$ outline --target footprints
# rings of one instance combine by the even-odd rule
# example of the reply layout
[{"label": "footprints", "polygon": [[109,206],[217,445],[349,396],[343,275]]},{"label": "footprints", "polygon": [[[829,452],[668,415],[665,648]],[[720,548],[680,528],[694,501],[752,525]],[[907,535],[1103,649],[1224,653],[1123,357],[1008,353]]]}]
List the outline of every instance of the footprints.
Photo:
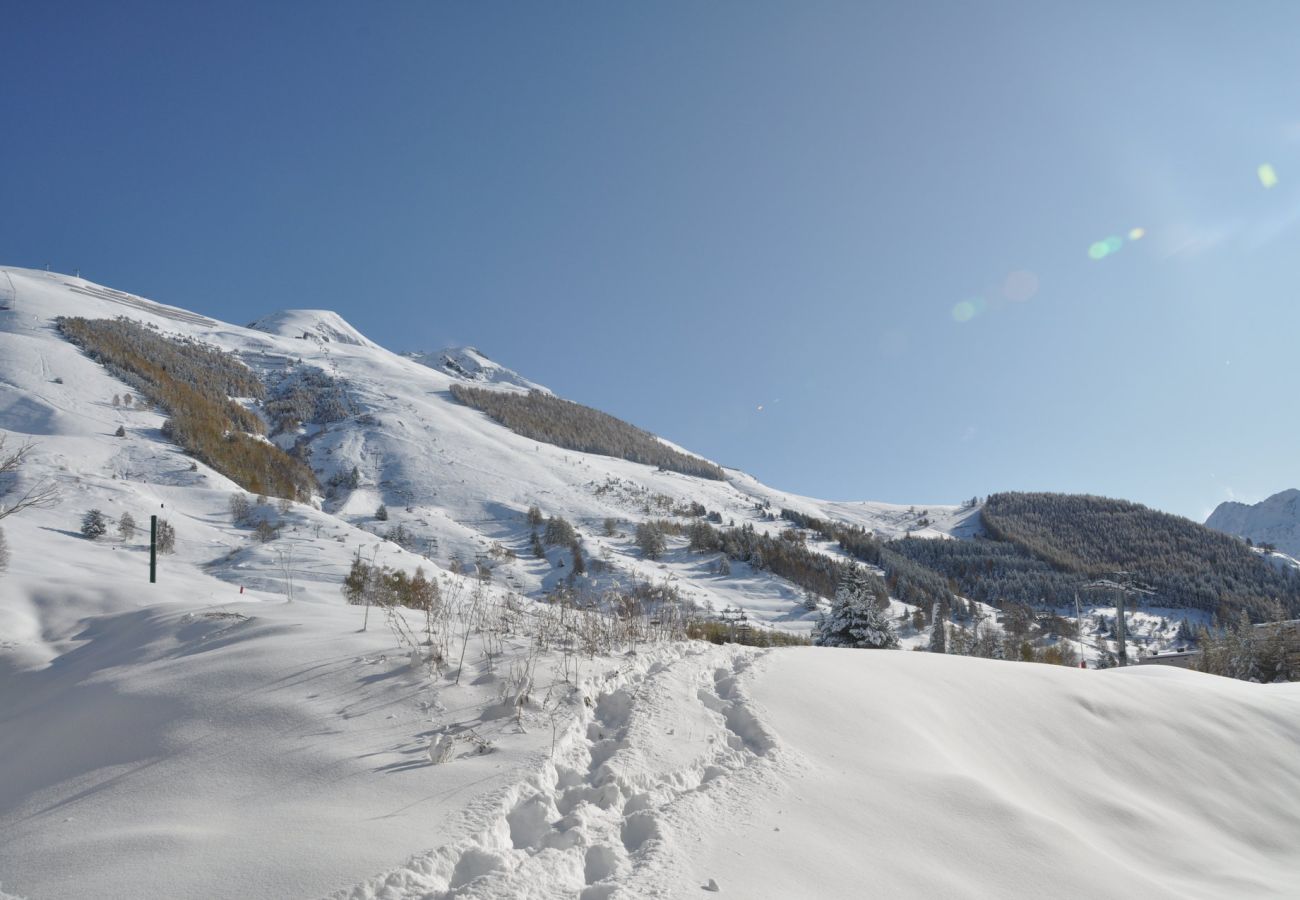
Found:
[{"label": "footprints", "polygon": [[464,886],[495,871],[503,869],[506,862],[499,855],[479,848],[470,848],[461,854],[455,866],[448,886],[453,890]]},{"label": "footprints", "polygon": [[507,816],[512,845],[516,849],[527,850],[539,847],[551,829],[550,822],[557,818],[555,807],[550,798],[542,794],[536,794],[517,803]]},{"label": "footprints", "polygon": [[762,725],[739,693],[736,682],[736,675],[744,669],[739,665],[734,669],[719,668],[714,671],[712,687],[699,688],[697,695],[705,706],[722,716],[728,732],[727,738],[729,745],[738,750],[744,749],[762,757],[772,750],[774,743],[770,735]]},{"label": "footprints", "polygon": [[584,876],[586,883],[590,885],[613,876],[618,871],[618,857],[611,848],[601,845],[596,845],[588,848],[585,855]]},{"label": "footprints", "polygon": [[662,657],[639,672],[619,672],[592,701],[576,707],[581,718],[562,737],[554,754],[536,776],[510,790],[498,814],[473,838],[418,857],[402,868],[360,887],[350,896],[399,900],[523,896],[612,900],[633,884],[639,889],[679,873],[674,853],[683,836],[672,839],[684,807],[718,802],[703,796],[772,752],[777,744],[748,704],[737,679],[753,658],[749,652],[728,648]]},{"label": "footprints", "polygon": [[636,853],[650,840],[656,839],[660,836],[656,817],[654,813],[648,810],[637,812],[624,818],[621,830],[621,840],[628,853]]}]

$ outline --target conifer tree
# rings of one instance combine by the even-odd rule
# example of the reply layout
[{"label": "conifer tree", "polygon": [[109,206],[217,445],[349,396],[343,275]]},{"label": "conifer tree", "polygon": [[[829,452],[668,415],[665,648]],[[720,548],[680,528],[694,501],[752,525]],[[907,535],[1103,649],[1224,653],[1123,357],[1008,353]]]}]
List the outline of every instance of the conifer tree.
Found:
[{"label": "conifer tree", "polygon": [[101,511],[97,509],[91,509],[84,516],[80,530],[83,536],[93,540],[103,536],[107,530],[107,523]]},{"label": "conifer tree", "polygon": [[666,544],[663,533],[657,524],[653,522],[642,522],[637,525],[635,534],[636,542],[643,556],[649,559],[656,560],[662,556],[666,549]]},{"label": "conifer tree", "polygon": [[365,602],[369,580],[370,566],[362,559],[358,548],[353,560],[349,572],[345,577],[342,587],[342,592],[349,604],[359,605]]},{"label": "conifer tree", "polygon": [[946,653],[946,620],[940,615],[939,604],[936,604],[936,608],[934,613],[929,645],[930,652],[939,653]]},{"label": "conifer tree", "polygon": [[864,571],[856,569],[849,572],[839,586],[829,614],[820,618],[814,636],[814,643],[821,646],[875,649],[896,649],[899,645],[897,636],[888,616],[876,606],[876,586]]}]

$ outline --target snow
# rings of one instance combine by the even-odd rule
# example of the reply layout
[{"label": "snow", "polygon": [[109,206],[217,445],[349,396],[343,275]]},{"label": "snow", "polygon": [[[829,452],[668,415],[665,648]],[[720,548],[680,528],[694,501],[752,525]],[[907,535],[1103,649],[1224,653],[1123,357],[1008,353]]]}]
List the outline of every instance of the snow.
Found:
[{"label": "snow", "polygon": [[[674,538],[661,561],[642,560],[631,537],[637,521],[662,516],[661,504],[693,502],[771,534],[788,524],[767,516],[784,506],[893,535],[962,538],[979,524],[972,507],[822,501],[780,492],[735,469],[716,482],[528,441],[449,397],[450,384],[467,376],[388,352],[329,311],[292,309],[243,327],[61,274],[3,268],[0,297],[0,436],[35,445],[18,487],[51,480],[62,490],[62,504],[3,519],[12,562],[0,579],[0,897],[337,898],[689,896],[702,889],[737,896],[914,896],[1104,896],[1139,890],[1159,896],[1284,896],[1300,876],[1300,781],[1292,760],[1300,729],[1295,685],[1247,685],[1181,671],[1095,672],[888,651],[756,650],[691,643],[641,643],[590,656],[531,643],[556,606],[523,600],[508,634],[472,630],[466,613],[453,621],[466,633],[464,676],[453,658],[432,670],[392,626],[422,629],[418,613],[399,621],[343,604],[338,586],[355,553],[410,572],[420,564],[451,594],[466,599],[476,586],[452,570],[481,561],[494,570],[483,601],[503,608],[512,593],[536,599],[564,580],[567,549],[531,558],[525,512],[532,503],[573,522],[585,540],[591,593],[631,579],[669,583],[700,606],[744,608],[760,626],[807,633],[814,619],[792,584],[737,562],[725,577]],[[340,381],[356,414],[345,421],[311,426],[312,463],[323,475],[359,469],[358,490],[260,511],[282,526],[279,540],[260,545],[227,512],[238,486],[161,439],[159,411],[110,403],[129,389],[53,332],[55,316],[125,316],[234,351],[270,378],[309,365]],[[92,506],[109,517],[164,515],[177,530],[177,553],[161,557],[157,584],[149,584],[145,538],[85,540],[76,528]],[[534,384],[467,349],[457,365],[499,390]],[[1129,629],[1165,640],[1158,609],[1132,613]],[[408,551],[378,536],[400,524],[416,537]],[[902,628],[904,647],[927,640]]]},{"label": "snow", "polygon": [[914,653],[807,648],[770,652],[746,687],[759,719],[782,743],[740,808],[714,822],[690,821],[679,836],[693,849],[680,881],[683,896],[694,880],[712,877],[733,896],[918,897],[1060,896],[1291,897],[1300,878],[1299,774],[1293,752],[1300,735],[1300,688],[1296,685],[1260,686],[1157,667],[1097,672]]},{"label": "snow", "polygon": [[1253,505],[1232,501],[1221,503],[1206,520],[1207,527],[1252,540],[1257,544],[1270,543],[1289,557],[1300,557],[1300,490],[1290,489],[1275,494]]},{"label": "snow", "polygon": [[458,347],[445,349],[434,353],[410,352],[404,355],[418,363],[443,372],[461,380],[485,385],[514,387],[551,393],[549,389],[491,360],[475,347]]},{"label": "snow", "polygon": [[252,329],[283,337],[311,340],[323,343],[334,342],[369,348],[378,347],[336,313],[326,310],[300,309],[295,310],[282,310],[260,318],[248,326]]},{"label": "snow", "polygon": [[[939,538],[959,533],[977,513],[966,507],[827,502],[776,491],[739,470],[727,470],[727,481],[700,479],[604,456],[569,451],[521,437],[449,397],[450,384],[470,377],[496,389],[544,388],[496,364],[472,348],[446,352],[469,376],[426,365],[376,346],[337,314],[320,310],[289,310],[267,315],[245,329],[55,273],[7,269],[15,288],[14,308],[0,320],[0,427],[39,437],[44,451],[71,461],[60,477],[80,485],[96,480],[103,467],[135,486],[99,485],[105,490],[156,492],[156,482],[203,483],[220,492],[236,487],[203,467],[192,479],[184,474],[189,459],[158,439],[162,418],[153,413],[115,409],[106,401],[128,389],[51,332],[56,315],[105,316],[128,314],[165,332],[192,336],[235,353],[274,380],[300,361],[339,380],[358,415],[350,420],[310,429],[313,467],[325,477],[357,467],[363,479],[359,490],[321,504],[323,517],[299,510],[300,530],[326,528],[336,537],[371,548],[380,542],[357,533],[402,525],[412,533],[415,547],[446,569],[485,557],[495,542],[516,552],[517,560],[489,560],[501,580],[534,597],[553,587],[566,572],[556,569],[563,552],[537,562],[530,557],[524,512],[533,504],[573,522],[592,550],[608,549],[611,582],[672,580],[701,607],[741,608],[759,625],[806,634],[815,616],[801,608],[802,592],[775,576],[736,565],[731,579],[709,575],[707,560],[681,552],[658,564],[641,558],[630,540],[602,540],[602,522],[613,516],[627,535],[639,520],[666,515],[655,502],[700,503],[731,521],[775,534],[789,523],[768,519],[755,505],[788,506],[810,514],[859,524],[887,537],[911,533]],[[205,558],[208,573],[239,583],[278,581],[274,551],[254,549],[239,554],[240,569]],[[235,546],[229,529],[216,528],[226,498],[214,494],[200,512],[198,525],[213,541]],[[325,554],[313,576],[322,583],[340,578],[350,554]],[[385,526],[371,518],[381,502],[393,517]],[[125,442],[110,439],[119,423],[129,431]],[[398,552],[409,568],[423,560]]]}]

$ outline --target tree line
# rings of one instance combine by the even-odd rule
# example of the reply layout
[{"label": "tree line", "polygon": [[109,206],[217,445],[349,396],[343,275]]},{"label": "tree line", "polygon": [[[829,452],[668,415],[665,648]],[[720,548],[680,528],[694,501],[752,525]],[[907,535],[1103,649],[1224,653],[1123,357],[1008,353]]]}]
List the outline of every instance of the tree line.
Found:
[{"label": "tree line", "polygon": [[893,542],[884,543],[862,527],[818,518],[789,509],[781,509],[781,516],[798,527],[815,532],[825,540],[836,542],[844,553],[885,571],[887,588],[894,597],[913,605],[928,607],[936,603],[948,606],[954,601],[954,594],[948,580],[900,552]]},{"label": "tree line", "polygon": [[458,401],[481,411],[517,434],[571,450],[609,456],[649,465],[691,476],[720,480],[724,478],[723,470],[714,464],[670,447],[653,434],[600,411],[535,390],[524,393],[484,389],[453,383],[451,393]]}]

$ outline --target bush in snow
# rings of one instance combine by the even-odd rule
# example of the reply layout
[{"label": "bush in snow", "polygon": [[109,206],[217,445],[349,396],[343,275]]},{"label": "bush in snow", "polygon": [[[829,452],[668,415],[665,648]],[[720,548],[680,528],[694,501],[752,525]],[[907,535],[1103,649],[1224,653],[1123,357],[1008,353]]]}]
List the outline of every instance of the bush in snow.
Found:
[{"label": "bush in snow", "polygon": [[120,424],[114,433],[114,436],[119,437],[126,437],[125,427]]},{"label": "bush in snow", "polygon": [[889,617],[877,606],[878,579],[872,579],[860,570],[855,569],[848,572],[838,588],[830,613],[819,618],[813,642],[821,646],[881,649],[896,649],[900,644]]},{"label": "bush in snow", "polygon": [[[0,502],[0,520],[29,508],[47,508],[57,503],[59,498],[56,486],[51,482],[43,482],[35,484],[15,500]],[[34,444],[26,443],[11,451],[5,450],[6,436],[0,433],[0,500],[13,490],[17,472],[21,469],[26,459],[35,448]]]},{"label": "bush in snow", "polygon": [[86,513],[83,519],[80,531],[86,537],[93,540],[103,536],[107,531],[107,523],[101,511],[97,509],[92,509]]},{"label": "bush in snow", "polygon": [[377,509],[374,515],[374,519],[381,521],[388,521],[389,515],[385,504],[381,504]]},{"label": "bush in snow", "polygon": [[565,546],[570,545],[576,541],[577,535],[572,525],[561,516],[553,516],[547,520],[543,535],[543,539],[546,544],[556,546]]},{"label": "bush in snow", "polygon": [[232,495],[229,500],[229,509],[233,522],[238,526],[245,526],[251,522],[253,506],[248,496],[241,492]]},{"label": "bush in snow", "polygon": [[262,518],[258,523],[254,530],[257,538],[261,543],[268,543],[274,540],[278,537],[279,532],[278,528],[270,523],[266,518]]},{"label": "bush in snow", "polygon": [[136,523],[132,515],[128,512],[124,512],[119,520],[118,527],[118,531],[121,538],[125,541],[129,540],[135,535],[136,529]]}]

